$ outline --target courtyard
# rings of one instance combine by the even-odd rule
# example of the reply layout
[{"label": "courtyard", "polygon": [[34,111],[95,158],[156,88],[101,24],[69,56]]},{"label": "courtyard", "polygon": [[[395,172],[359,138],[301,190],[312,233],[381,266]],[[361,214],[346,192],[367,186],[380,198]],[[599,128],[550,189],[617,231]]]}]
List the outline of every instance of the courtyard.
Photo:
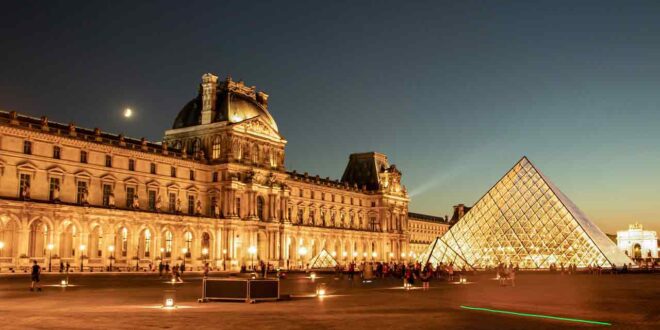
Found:
[{"label": "courtyard", "polygon": [[[432,281],[430,289],[424,292],[418,282],[413,290],[405,291],[400,280],[393,278],[376,279],[370,283],[363,283],[357,278],[353,281],[330,274],[318,274],[315,280],[304,274],[291,274],[281,282],[281,294],[290,297],[281,301],[250,304],[239,302],[222,302],[200,303],[202,276],[198,273],[185,273],[184,283],[173,284],[151,273],[103,273],[69,274],[70,287],[62,288],[57,286],[65,276],[59,273],[42,275],[43,292],[29,292],[29,274],[0,274],[0,311],[3,329],[103,328],[286,329],[382,328],[413,329],[449,328],[472,329],[549,329],[587,327],[611,327],[625,329],[659,328],[660,324],[658,299],[660,292],[658,286],[659,274],[589,275],[585,274],[571,275],[520,272],[514,286],[501,286],[492,275],[483,273],[467,277],[467,284],[459,284],[438,280]],[[176,310],[161,309],[164,290],[176,289]],[[326,297],[313,297],[318,283],[325,283],[328,290]],[[543,318],[539,315],[601,322],[612,325]],[[508,314],[494,311],[516,312],[521,314]],[[229,274],[212,274],[212,278]]]}]

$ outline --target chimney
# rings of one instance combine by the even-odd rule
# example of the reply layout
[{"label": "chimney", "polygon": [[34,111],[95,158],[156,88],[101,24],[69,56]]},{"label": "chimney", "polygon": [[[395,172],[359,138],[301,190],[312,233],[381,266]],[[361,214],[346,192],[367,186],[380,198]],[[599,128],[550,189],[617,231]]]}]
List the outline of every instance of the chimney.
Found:
[{"label": "chimney", "polygon": [[202,103],[201,120],[201,124],[210,124],[215,116],[215,111],[217,84],[218,77],[206,72],[202,77]]}]

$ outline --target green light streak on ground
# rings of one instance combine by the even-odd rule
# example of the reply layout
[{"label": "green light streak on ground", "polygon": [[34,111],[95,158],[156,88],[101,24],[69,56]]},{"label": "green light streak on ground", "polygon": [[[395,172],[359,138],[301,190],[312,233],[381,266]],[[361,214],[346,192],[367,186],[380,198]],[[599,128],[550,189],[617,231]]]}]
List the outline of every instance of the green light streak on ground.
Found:
[{"label": "green light streak on ground", "polygon": [[460,307],[463,309],[481,311],[485,311],[487,312],[504,314],[520,316],[541,318],[565,321],[577,322],[582,323],[593,324],[610,326],[611,323],[596,321],[579,319],[562,317],[546,315],[525,313],[508,311],[492,309],[475,307],[465,306],[461,305]]}]

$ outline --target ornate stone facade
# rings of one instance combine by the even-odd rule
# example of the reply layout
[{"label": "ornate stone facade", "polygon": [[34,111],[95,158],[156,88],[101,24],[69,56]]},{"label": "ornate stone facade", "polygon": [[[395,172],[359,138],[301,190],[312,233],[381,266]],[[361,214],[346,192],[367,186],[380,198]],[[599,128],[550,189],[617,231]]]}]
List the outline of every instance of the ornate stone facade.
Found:
[{"label": "ornate stone facade", "polygon": [[437,238],[441,236],[450,229],[451,224],[446,215],[445,218],[415,213],[408,213],[409,233],[410,238],[409,243],[409,253],[408,257],[414,258],[425,250]]},{"label": "ornate stone facade", "polygon": [[233,269],[260,259],[283,268],[301,267],[324,248],[340,261],[361,260],[398,260],[410,254],[410,225],[408,219],[408,196],[401,182],[401,172],[380,153],[352,154],[342,181],[285,171],[284,150],[286,144],[267,108],[268,95],[229,78],[219,81],[215,75],[204,74],[198,95],[182,109],[160,144],[84,128],[6,112],[0,112],[0,243],[0,268],[27,266],[31,258],[46,264],[51,256],[55,265],[64,260],[76,265],[84,258],[85,267],[106,267],[112,259],[116,267],[145,267],[161,260],[197,267],[207,260],[217,267]]}]

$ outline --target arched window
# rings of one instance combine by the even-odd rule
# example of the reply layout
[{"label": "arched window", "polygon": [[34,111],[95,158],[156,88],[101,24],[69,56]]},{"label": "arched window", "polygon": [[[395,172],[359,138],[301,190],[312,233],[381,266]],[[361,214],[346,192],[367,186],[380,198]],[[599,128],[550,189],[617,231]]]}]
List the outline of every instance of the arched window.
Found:
[{"label": "arched window", "polygon": [[257,215],[260,220],[263,221],[265,220],[264,207],[264,198],[260,196],[258,196],[257,199]]},{"label": "arched window", "polygon": [[221,154],[221,145],[220,138],[218,137],[216,137],[213,142],[212,147],[212,159],[219,159]]},{"label": "arched window", "polygon": [[128,244],[128,231],[126,227],[123,227],[121,230],[121,254],[124,258],[125,257],[127,256]]},{"label": "arched window", "polygon": [[184,238],[186,251],[185,256],[186,258],[190,258],[191,256],[192,242],[193,236],[191,232],[185,232],[184,234]]},{"label": "arched window", "polygon": [[173,241],[172,242],[173,237],[172,233],[170,231],[166,231],[165,236],[165,256],[169,258],[171,256]]}]

